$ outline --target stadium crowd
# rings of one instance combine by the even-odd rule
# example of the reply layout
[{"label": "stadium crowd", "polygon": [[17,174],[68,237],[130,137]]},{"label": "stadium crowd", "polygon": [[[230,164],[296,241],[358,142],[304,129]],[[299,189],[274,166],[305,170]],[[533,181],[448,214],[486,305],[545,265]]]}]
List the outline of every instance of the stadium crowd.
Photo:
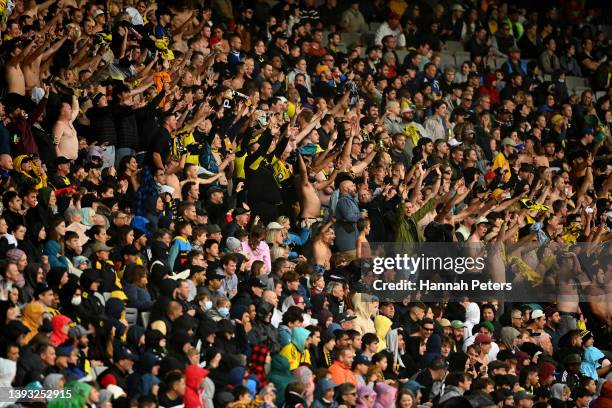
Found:
[{"label": "stadium crowd", "polygon": [[[108,0],[4,0],[0,2],[1,33],[0,182],[2,208],[0,220],[0,389],[63,390],[56,398],[0,402],[0,407],[101,408],[119,407],[346,408],[612,408],[612,231],[612,60],[610,8],[600,1],[495,1],[219,0]],[[556,301],[514,302],[511,295],[484,301],[464,297],[423,302],[413,293],[400,303],[377,295],[361,278],[376,243],[463,242],[494,245],[497,252],[480,277],[564,295]]]}]

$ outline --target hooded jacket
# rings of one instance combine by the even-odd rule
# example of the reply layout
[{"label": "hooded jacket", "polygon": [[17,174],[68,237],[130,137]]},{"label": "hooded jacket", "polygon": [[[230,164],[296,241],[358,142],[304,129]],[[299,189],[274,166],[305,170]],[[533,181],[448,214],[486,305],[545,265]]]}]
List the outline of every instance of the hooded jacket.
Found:
[{"label": "hooded jacket", "polygon": [[277,354],[280,350],[280,346],[277,331],[270,323],[270,319],[273,312],[274,306],[268,302],[262,301],[257,307],[257,318],[252,325],[252,329],[248,334],[248,340],[251,345],[258,344],[266,346],[271,354]]},{"label": "hooded jacket", "polygon": [[586,376],[598,381],[599,376],[598,375],[597,370],[601,365],[598,361],[605,356],[597,347],[591,346],[586,348],[580,370]]},{"label": "hooded jacket", "polygon": [[460,388],[456,386],[451,385],[447,385],[445,388],[444,393],[441,397],[439,401],[439,404],[443,404],[442,403],[455,397],[460,397],[464,396]]},{"label": "hooded jacket", "polygon": [[294,327],[292,330],[291,342],[284,346],[280,353],[282,355],[287,358],[290,364],[290,370],[292,371],[298,368],[301,363],[311,364],[310,354],[306,347],[306,343],[307,339],[311,332],[302,327]]},{"label": "hooded jacket", "polygon": [[393,329],[388,332],[386,338],[386,346],[388,351],[393,354],[393,358],[392,367],[398,367],[405,368],[405,365],[400,354],[399,345],[399,335],[400,337],[399,329]]},{"label": "hooded jacket", "polygon": [[160,379],[152,374],[152,370],[155,365],[159,365],[160,358],[152,352],[145,352],[141,356],[137,366],[137,370],[128,376],[126,381],[127,387],[126,391],[132,399],[137,400],[141,397],[149,394],[153,386],[160,383]]},{"label": "hooded jacket", "polygon": [[285,390],[287,385],[297,380],[297,378],[292,375],[289,369],[289,362],[284,356],[277,354],[271,358],[271,368],[268,377],[269,381],[273,383],[276,387],[276,406],[280,407],[284,404]]},{"label": "hooded jacket", "polygon": [[381,351],[387,348],[386,340],[388,332],[391,330],[392,322],[389,318],[384,318],[379,319],[377,318],[374,324],[375,326],[375,332],[378,338],[379,342],[377,351]]},{"label": "hooded jacket", "polygon": [[373,408],[394,408],[395,404],[397,388],[391,386],[383,382],[379,382],[375,385],[374,389],[377,395]]},{"label": "hooded jacket", "polygon": [[356,293],[352,299],[352,304],[354,305],[356,317],[353,324],[355,330],[357,330],[362,336],[366,333],[372,333],[376,332],[374,321],[372,320],[370,306],[371,308],[372,299],[369,295],[360,293]]},{"label": "hooded jacket", "polygon": [[45,307],[41,302],[35,301],[26,305],[23,310],[23,324],[30,329],[29,333],[25,335],[24,340],[26,344],[30,342],[30,340],[38,334],[39,321],[41,317],[45,312]]},{"label": "hooded jacket", "polygon": [[71,319],[69,317],[62,315],[57,315],[52,318],[51,322],[53,327],[53,331],[51,335],[51,341],[56,347],[64,343],[69,338],[68,334],[64,333],[62,330],[63,327],[71,323]]},{"label": "hooded jacket", "polygon": [[68,260],[62,255],[60,255],[61,246],[56,240],[50,240],[45,243],[44,247],[43,254],[48,256],[48,260],[51,268],[62,267],[68,269],[69,265]]},{"label": "hooded jacket", "polygon": [[377,396],[377,393],[371,388],[363,385],[358,387],[357,391],[358,397],[356,408],[368,408],[368,402],[367,402],[365,397],[367,396],[371,396],[371,398],[375,400]]},{"label": "hooded jacket", "polygon": [[[16,362],[8,359],[0,358],[0,387],[8,387],[12,388],[11,382],[12,383],[17,371],[17,366]],[[1,403],[0,406],[4,406]]]},{"label": "hooded jacket", "polygon": [[184,397],[184,402],[185,408],[205,408],[203,401],[202,394],[203,392],[202,383],[204,379],[208,374],[208,370],[202,368],[196,365],[189,365],[185,370],[185,381],[186,387]]}]

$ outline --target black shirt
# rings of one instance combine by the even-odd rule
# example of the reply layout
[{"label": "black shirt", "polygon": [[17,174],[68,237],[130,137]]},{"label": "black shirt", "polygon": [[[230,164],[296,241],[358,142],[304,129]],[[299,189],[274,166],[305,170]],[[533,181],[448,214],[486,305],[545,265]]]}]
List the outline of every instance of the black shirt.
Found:
[{"label": "black shirt", "polygon": [[156,167],[155,163],[153,159],[153,153],[159,153],[162,159],[162,161],[170,155],[171,151],[171,141],[172,143],[170,132],[165,128],[161,126],[151,142],[149,157],[149,164],[152,168]]},{"label": "black shirt", "polygon": [[167,395],[166,393],[162,393],[159,397],[158,400],[160,408],[167,408],[180,407],[184,406],[183,403],[183,398],[182,396],[178,396],[178,397],[174,399],[170,399]]}]

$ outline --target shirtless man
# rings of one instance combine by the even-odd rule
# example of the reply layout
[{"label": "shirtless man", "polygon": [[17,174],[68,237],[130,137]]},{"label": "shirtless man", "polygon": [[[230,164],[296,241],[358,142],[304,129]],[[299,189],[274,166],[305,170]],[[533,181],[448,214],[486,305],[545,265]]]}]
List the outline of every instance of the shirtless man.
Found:
[{"label": "shirtless man", "polygon": [[560,321],[558,329],[560,338],[569,331],[577,329],[577,318],[581,312],[579,306],[579,296],[576,288],[577,284],[574,278],[581,269],[580,264],[575,254],[571,252],[567,252],[559,255],[558,262],[559,262],[558,285],[558,302],[557,309],[560,315]]},{"label": "shirtless man", "polygon": [[322,267],[326,270],[330,270],[331,266],[332,250],[331,250],[335,237],[335,232],[332,226],[335,221],[331,216],[330,220],[324,225],[320,229],[315,236],[313,244],[313,256],[315,264],[315,268],[318,266]]},{"label": "shirtless man", "polygon": [[586,290],[587,297],[589,305],[594,316],[602,322],[606,322],[606,330],[608,334],[612,329],[612,265],[608,264],[606,266],[607,271],[602,268],[598,269],[591,284]]},{"label": "shirtless man", "polygon": [[337,172],[333,172],[328,179],[320,182],[316,181],[315,176],[308,172],[301,154],[298,157],[299,172],[296,176],[296,180],[298,184],[298,195],[300,202],[300,218],[307,228],[315,221],[321,217],[321,201],[317,192],[323,190],[332,184],[336,176]]},{"label": "shirtless man", "polygon": [[[44,37],[41,36],[34,39],[34,51],[24,58],[22,65],[25,82],[26,91],[30,92],[35,87],[40,87],[40,71],[41,63],[47,61],[57,52],[67,39],[67,37],[62,37],[59,41],[55,41],[52,46],[47,49]],[[44,35],[58,20],[63,14],[59,13],[41,30],[41,35]]]},{"label": "shirtless man", "polygon": [[25,79],[21,64],[31,51],[36,41],[32,41],[27,46],[23,47],[23,43],[17,40],[13,45],[9,54],[10,58],[6,64],[5,71],[5,76],[7,83],[7,93],[14,93],[25,96],[26,92],[26,86]]},{"label": "shirtless man", "polygon": [[79,113],[79,106],[77,96],[73,94],[72,101],[72,106],[65,102],[64,102],[60,111],[60,115],[52,130],[53,139],[57,156],[63,156],[71,160],[75,160],[78,155],[78,146],[79,146],[76,129],[74,128],[73,123]]}]

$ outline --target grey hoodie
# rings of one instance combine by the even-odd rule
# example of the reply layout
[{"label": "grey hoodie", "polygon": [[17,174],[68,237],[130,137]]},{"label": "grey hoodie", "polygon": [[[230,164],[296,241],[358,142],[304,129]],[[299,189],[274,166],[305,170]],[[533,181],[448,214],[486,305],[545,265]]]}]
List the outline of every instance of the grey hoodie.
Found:
[{"label": "grey hoodie", "polygon": [[452,398],[457,397],[461,397],[463,396],[463,392],[459,387],[451,385],[446,385],[444,393],[441,397],[439,401],[439,405],[446,401]]}]

